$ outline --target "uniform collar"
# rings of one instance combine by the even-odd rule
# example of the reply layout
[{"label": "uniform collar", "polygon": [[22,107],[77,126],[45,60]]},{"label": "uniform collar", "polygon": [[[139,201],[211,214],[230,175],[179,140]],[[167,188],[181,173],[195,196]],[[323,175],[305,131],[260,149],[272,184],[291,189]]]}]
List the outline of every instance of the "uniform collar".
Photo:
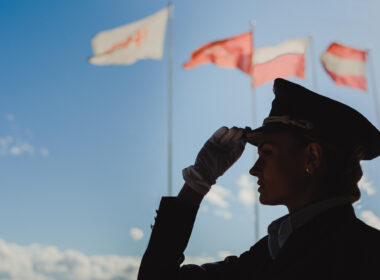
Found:
[{"label": "uniform collar", "polygon": [[292,213],[285,215],[274,221],[268,226],[268,245],[270,254],[273,260],[276,258],[280,250],[284,245],[286,241],[293,232],[318,215],[326,210],[343,204],[348,203],[347,199],[343,197],[337,197],[329,199],[320,201],[306,206]]}]

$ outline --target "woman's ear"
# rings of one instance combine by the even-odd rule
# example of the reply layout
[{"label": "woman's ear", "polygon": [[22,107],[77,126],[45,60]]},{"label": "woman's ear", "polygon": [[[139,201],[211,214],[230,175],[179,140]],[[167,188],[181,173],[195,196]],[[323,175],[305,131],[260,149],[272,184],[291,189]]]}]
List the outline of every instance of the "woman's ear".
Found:
[{"label": "woman's ear", "polygon": [[319,143],[315,142],[310,142],[305,148],[305,156],[306,160],[305,165],[305,171],[311,174],[315,172],[320,166],[322,161],[323,153],[323,149],[321,145]]}]

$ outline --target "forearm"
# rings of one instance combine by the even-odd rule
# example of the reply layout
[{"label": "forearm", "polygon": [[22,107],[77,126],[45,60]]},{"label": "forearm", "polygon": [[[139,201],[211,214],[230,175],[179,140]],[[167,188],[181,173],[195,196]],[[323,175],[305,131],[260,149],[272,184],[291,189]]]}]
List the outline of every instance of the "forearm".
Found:
[{"label": "forearm", "polygon": [[178,197],[166,197],[162,198],[148,246],[141,263],[139,273],[138,280],[143,280],[164,279],[171,280],[178,279],[178,275],[183,258],[183,253],[190,237],[200,201],[198,197],[197,203],[191,202],[190,198],[195,195],[184,186],[182,194]]},{"label": "forearm", "polygon": [[[143,257],[139,271],[138,280],[148,280],[159,279],[174,280],[179,278],[179,272],[187,270],[180,270],[180,266],[184,259],[183,253],[188,243],[199,206],[204,196],[209,192],[211,187],[216,181],[241,155],[247,142],[242,138],[244,130],[236,127],[229,129],[226,127],[221,127],[207,141],[198,154],[194,164],[182,170],[182,174],[186,183],[183,186],[177,197],[168,197],[162,199],[156,220],[147,249]],[[198,271],[204,272],[204,268],[198,267]],[[192,273],[193,269],[190,269],[186,274]],[[200,279],[198,272],[196,279]]]},{"label": "forearm", "polygon": [[185,183],[177,196],[177,200],[184,203],[192,205],[198,207],[200,204],[204,196],[195,191]]}]

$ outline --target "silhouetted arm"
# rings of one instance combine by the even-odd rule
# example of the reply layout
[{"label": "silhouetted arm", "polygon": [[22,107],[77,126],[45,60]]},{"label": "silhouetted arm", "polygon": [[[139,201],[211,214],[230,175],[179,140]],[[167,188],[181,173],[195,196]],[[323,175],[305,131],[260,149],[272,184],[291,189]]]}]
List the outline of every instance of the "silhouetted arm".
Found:
[{"label": "silhouetted arm", "polygon": [[191,188],[185,183],[178,195],[177,197],[178,201],[191,205],[195,207],[199,207],[200,204],[203,199],[204,196],[198,193]]},{"label": "silhouetted arm", "polygon": [[230,256],[222,261],[200,265],[181,265],[184,260],[184,252],[188,243],[199,207],[203,197],[194,191],[185,184],[177,197],[164,197],[162,198],[148,246],[145,252],[139,269],[138,280],[229,280],[246,279],[247,273],[246,269],[252,269],[253,263],[259,263],[260,261],[252,259],[252,255],[251,251],[244,252],[240,257]]},{"label": "silhouetted arm", "polygon": [[[185,184],[181,190],[177,197],[164,197],[162,198],[148,246],[143,256],[138,275],[138,280],[230,280],[247,279],[247,271],[252,269],[254,263],[260,263],[261,260],[254,259],[251,250],[244,253],[239,257],[233,256],[229,256],[222,261],[200,265],[189,264],[180,266],[184,260],[184,252],[188,243],[199,207],[203,197],[194,191]],[[268,242],[265,239],[264,242],[260,242],[260,247]]]},{"label": "silhouetted arm", "polygon": [[[228,128],[224,126],[213,133],[200,150],[197,156],[194,164],[182,170],[183,177],[186,182],[177,197],[163,197],[161,201],[154,227],[153,228],[148,246],[141,263],[139,271],[138,280],[150,280],[163,279],[167,280],[190,279],[213,279],[229,279],[224,277],[219,277],[227,275],[222,271],[226,267],[230,268],[232,267],[228,261],[224,261],[217,265],[212,265],[209,270],[204,266],[180,266],[184,259],[184,251],[188,243],[199,206],[203,198],[215,183],[218,177],[224,174],[240,157],[244,150],[246,144],[246,140],[243,136],[244,130],[237,127]],[[213,277],[208,271],[217,271],[218,277]]]},{"label": "silhouetted arm", "polygon": [[185,184],[177,197],[162,197],[160,204],[152,231],[149,243],[142,260],[139,271],[138,280],[151,280],[164,279],[169,280],[180,279],[180,266],[184,259],[183,253],[186,247],[192,231],[193,226],[200,203],[203,197],[194,191]]}]

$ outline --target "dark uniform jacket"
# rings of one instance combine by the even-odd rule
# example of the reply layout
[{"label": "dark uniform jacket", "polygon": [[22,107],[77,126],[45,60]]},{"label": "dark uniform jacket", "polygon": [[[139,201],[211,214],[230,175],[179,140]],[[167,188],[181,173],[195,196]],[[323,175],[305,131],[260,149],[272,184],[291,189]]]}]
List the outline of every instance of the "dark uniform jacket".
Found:
[{"label": "dark uniform jacket", "polygon": [[141,263],[139,272],[138,280],[184,280],[191,279],[198,280],[283,279],[316,279],[320,280],[335,279],[380,279],[380,231],[365,224],[356,217],[352,206],[348,204],[337,206],[327,210],[313,218],[290,235],[274,261],[271,257],[268,248],[268,236],[264,237],[248,250],[239,256],[230,256],[219,262],[196,265],[180,265],[184,260],[183,253],[188,243],[196,216],[198,208],[178,201],[175,197],[163,197],[159,208],[148,246]]}]

